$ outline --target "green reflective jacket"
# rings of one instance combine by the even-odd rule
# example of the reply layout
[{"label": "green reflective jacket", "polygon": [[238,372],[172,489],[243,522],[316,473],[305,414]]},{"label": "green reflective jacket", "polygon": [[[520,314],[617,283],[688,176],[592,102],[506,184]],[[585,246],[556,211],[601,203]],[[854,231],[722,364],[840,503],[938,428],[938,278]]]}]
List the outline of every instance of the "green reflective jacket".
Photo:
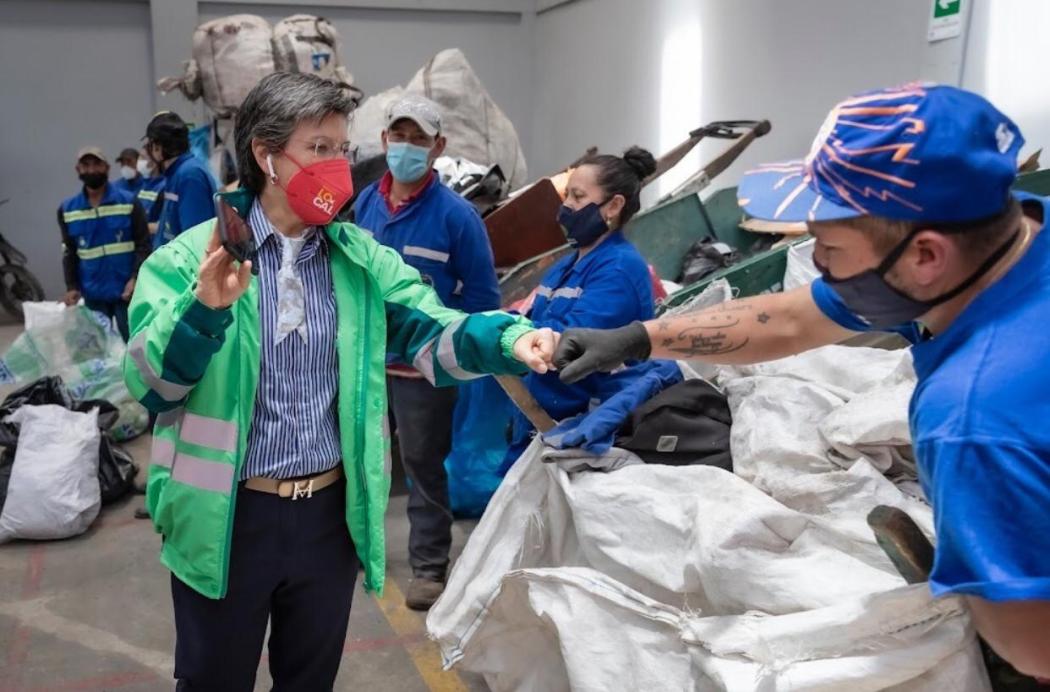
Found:
[{"label": "green reflective jacket", "polygon": [[[212,310],[195,299],[196,276],[214,225],[211,220],[185,232],[153,254],[142,266],[130,312],[131,339],[124,365],[125,379],[132,394],[157,415],[145,501],[157,531],[163,535],[161,560],[177,577],[207,597],[222,598],[226,592],[236,490],[252,417],[260,366],[260,329],[257,279],[229,310]],[[389,494],[389,435],[386,428],[385,353],[396,353],[440,386],[487,374],[523,373],[524,367],[512,357],[513,341],[532,328],[527,320],[500,312],[467,315],[444,307],[430,287],[394,251],[375,242],[368,233],[349,223],[332,223],[326,229],[338,317],[337,338],[339,381],[338,411],[346,488],[346,523],[365,570],[365,588],[382,593],[385,568],[384,516]],[[242,191],[234,204],[245,215],[252,198]]]}]

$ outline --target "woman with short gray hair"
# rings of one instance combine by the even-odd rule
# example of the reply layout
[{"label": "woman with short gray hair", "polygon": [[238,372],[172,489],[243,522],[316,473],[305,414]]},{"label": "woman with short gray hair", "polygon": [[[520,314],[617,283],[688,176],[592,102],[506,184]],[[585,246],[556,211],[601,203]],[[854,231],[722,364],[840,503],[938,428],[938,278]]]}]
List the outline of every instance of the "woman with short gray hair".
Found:
[{"label": "woman with short gray hair", "polygon": [[[365,589],[382,590],[385,566],[384,516],[389,489],[384,366],[387,351],[413,364],[437,385],[449,385],[481,374],[547,371],[554,336],[519,317],[493,312],[469,316],[444,307],[414,269],[355,225],[331,221],[352,194],[346,135],[351,102],[337,86],[309,74],[275,74],[264,78],[246,98],[235,121],[235,137],[242,189],[218,196],[227,233],[222,240],[211,220],[183,234],[145,261],[130,312],[132,340],[124,372],[130,389],[157,417],[147,490],[147,507],[162,540],[161,560],[171,571],[177,642],[174,667],[179,689],[252,690],[268,620],[271,625],[269,664],[276,690],[331,690],[339,666],[359,562],[364,568]],[[247,242],[231,242],[240,227]]]}]

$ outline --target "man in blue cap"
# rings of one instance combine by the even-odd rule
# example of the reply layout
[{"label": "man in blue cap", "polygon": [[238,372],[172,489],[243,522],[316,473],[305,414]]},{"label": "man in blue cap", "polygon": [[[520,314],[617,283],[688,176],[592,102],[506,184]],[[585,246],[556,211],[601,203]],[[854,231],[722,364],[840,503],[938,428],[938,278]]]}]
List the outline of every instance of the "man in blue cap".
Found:
[{"label": "man in blue cap", "polygon": [[954,87],[912,84],[849,98],[831,111],[805,160],[764,166],[746,175],[739,188],[739,202],[748,213],[761,219],[806,222],[816,241],[813,260],[823,275],[807,288],[733,301],[702,311],[607,331],[569,330],[562,337],[555,360],[563,379],[571,381],[635,358],[685,358],[732,364],[761,362],[842,341],[863,330],[894,330],[912,341],[917,384],[910,407],[910,423],[921,481],[934,510],[938,544],[929,584],[934,595],[963,595],[981,637],[1022,673],[1050,678],[1050,424],[1050,371],[1046,367],[1050,343],[1050,234],[1042,235],[1050,200],[1011,192],[1023,137],[1015,124],[982,97]]}]

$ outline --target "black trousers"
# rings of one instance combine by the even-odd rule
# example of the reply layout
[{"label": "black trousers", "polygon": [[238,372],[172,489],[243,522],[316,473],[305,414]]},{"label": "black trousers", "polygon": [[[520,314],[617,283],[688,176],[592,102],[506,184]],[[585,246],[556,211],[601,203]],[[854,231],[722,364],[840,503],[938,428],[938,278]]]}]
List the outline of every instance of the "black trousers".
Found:
[{"label": "black trousers", "polygon": [[389,396],[397,433],[401,458],[410,482],[408,516],[410,525],[409,560],[414,576],[443,581],[448,568],[453,518],[450,507],[447,472],[443,463],[451,448],[453,412],[457,396],[457,388],[435,388],[424,379],[387,377]]},{"label": "black trousers", "polygon": [[179,681],[177,690],[237,692],[253,690],[268,620],[272,623],[269,641],[269,666],[276,692],[318,692],[332,689],[342,655],[359,563],[345,521],[345,481],[314,493],[312,498],[294,501],[242,488],[238,491],[227,596],[219,600],[207,599],[173,576],[172,589],[176,629],[175,676]]}]

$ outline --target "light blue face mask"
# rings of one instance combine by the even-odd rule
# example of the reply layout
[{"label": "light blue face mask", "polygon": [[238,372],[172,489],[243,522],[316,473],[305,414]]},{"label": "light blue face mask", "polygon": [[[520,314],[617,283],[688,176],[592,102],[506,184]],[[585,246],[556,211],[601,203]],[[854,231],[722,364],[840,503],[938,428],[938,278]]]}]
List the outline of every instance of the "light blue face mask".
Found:
[{"label": "light blue face mask", "polygon": [[405,183],[415,182],[422,178],[428,171],[429,149],[404,142],[389,142],[386,157],[389,169],[393,177],[400,182]]}]

